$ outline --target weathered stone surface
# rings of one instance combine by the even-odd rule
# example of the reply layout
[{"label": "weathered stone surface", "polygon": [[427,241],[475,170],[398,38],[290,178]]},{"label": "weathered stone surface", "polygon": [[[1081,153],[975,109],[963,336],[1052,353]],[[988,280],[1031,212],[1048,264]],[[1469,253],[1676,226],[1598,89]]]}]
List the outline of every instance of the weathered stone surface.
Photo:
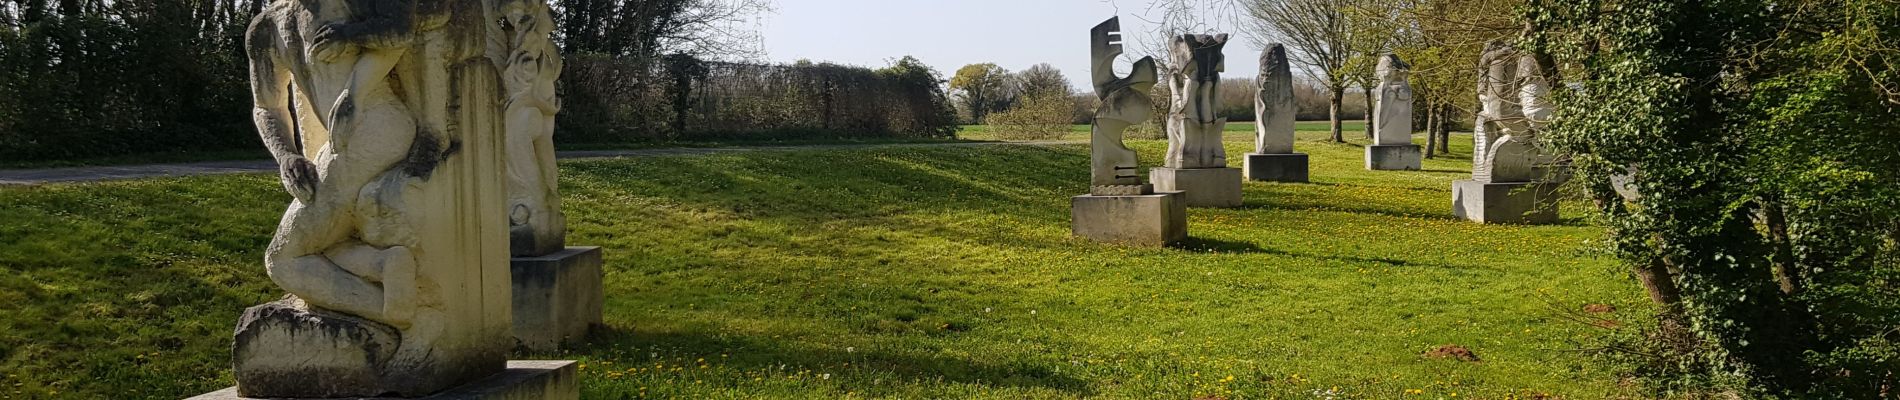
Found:
[{"label": "weathered stone surface", "polygon": [[1417,145],[1372,145],[1365,148],[1365,161],[1367,170],[1422,170],[1422,148]]},{"label": "weathered stone surface", "polygon": [[[372,397],[394,392],[384,381],[385,369],[395,353],[401,337],[395,329],[383,324],[337,313],[310,308],[303,302],[293,297],[252,307],[242,314],[234,337],[233,356],[234,375],[241,384],[235,392],[246,396],[261,397],[322,398],[339,397]],[[286,357],[285,354],[299,354],[303,357]]]},{"label": "weathered stone surface", "polygon": [[1151,170],[1151,178],[1156,190],[1161,192],[1176,191],[1185,191],[1186,203],[1189,207],[1237,207],[1242,204],[1242,183],[1243,179],[1241,170],[1233,168],[1210,168],[1182,169],[1158,167]]},{"label": "weathered stone surface", "polygon": [[550,8],[543,0],[507,0],[501,2],[502,23],[498,25],[496,34],[507,43],[506,57],[495,60],[502,73],[503,89],[507,92],[504,107],[507,158],[511,255],[517,257],[545,255],[561,251],[565,243],[565,219],[562,213],[558,191],[556,157],[553,139],[555,117],[561,106],[555,90],[563,65],[559,52],[551,37],[555,25]]},{"label": "weathered stone surface", "polygon": [[1556,184],[1544,183],[1488,183],[1469,180],[1460,180],[1453,183],[1453,208],[1456,216],[1481,223],[1530,224],[1548,224],[1558,221]]},{"label": "weathered stone surface", "polygon": [[[489,55],[497,30],[498,1],[442,0],[429,7],[351,7],[353,0],[274,0],[257,16],[246,35],[257,121],[262,140],[280,165],[282,182],[293,198],[265,254],[264,264],[272,281],[316,310],[332,312],[392,327],[400,338],[381,371],[379,390],[416,398],[502,371],[512,341],[507,262],[509,250],[505,145],[500,74]],[[330,348],[287,349],[251,344],[240,363],[290,367],[302,359],[341,359],[382,344],[373,341]],[[285,381],[255,381],[266,375],[240,373],[238,384],[246,393],[272,397],[322,388],[294,389]],[[333,371],[312,367],[300,373],[314,383]],[[370,340],[380,335],[334,336]]]},{"label": "weathered stone surface", "polygon": [[1152,57],[1144,57],[1133,64],[1129,77],[1116,77],[1114,71],[1114,62],[1123,53],[1122,36],[1118,17],[1114,17],[1093,28],[1091,32],[1091,77],[1100,105],[1096,111],[1091,133],[1091,184],[1095,187],[1121,187],[1141,185],[1136,153],[1125,146],[1123,133],[1128,127],[1146,122],[1152,115],[1153,105],[1149,93],[1158,79],[1156,66]]},{"label": "weathered stone surface", "polygon": [[534,351],[549,352],[583,339],[593,327],[603,324],[602,251],[599,247],[572,247],[556,253],[537,257],[522,257],[513,259],[511,265],[512,274],[514,319],[513,330],[518,346]]},{"label": "weathered stone surface", "polygon": [[1388,146],[1412,145],[1412,114],[1414,94],[1408,82],[1409,66],[1394,55],[1389,54],[1380,58],[1377,69],[1380,82],[1377,89],[1378,99],[1375,108],[1375,145]]},{"label": "weathered stone surface", "polygon": [[1166,167],[1180,169],[1223,168],[1227,166],[1226,152],[1222,143],[1226,119],[1218,116],[1220,107],[1218,93],[1220,74],[1224,68],[1224,56],[1222,50],[1228,39],[1228,34],[1213,35],[1182,35],[1172,38],[1170,46],[1171,71],[1169,78],[1172,100],[1166,128],[1169,145],[1162,164]]},{"label": "weathered stone surface", "polygon": [[1243,173],[1246,179],[1256,181],[1304,183],[1309,181],[1309,158],[1306,154],[1298,153],[1291,154],[1245,154]]},{"label": "weathered stone surface", "polygon": [[[1294,96],[1294,81],[1284,46],[1274,42],[1262,53],[1260,74],[1256,81],[1259,90],[1255,95],[1256,143],[1253,154],[1291,154],[1294,150],[1297,108]],[[1302,172],[1306,166],[1300,166]]]},{"label": "weathered stone surface", "polygon": [[1155,193],[1153,186],[1150,184],[1141,184],[1139,185],[1123,185],[1101,186],[1091,186],[1090,195],[1103,196],[1151,195]]},{"label": "weathered stone surface", "polygon": [[[578,372],[575,361],[509,361],[502,372],[488,376],[480,380],[417,400],[576,400],[580,399]],[[262,399],[239,394],[236,386],[187,399],[192,400],[237,400]],[[364,398],[361,400],[394,400],[394,398]]]},{"label": "weathered stone surface", "polygon": [[1185,193],[1180,192],[1160,192],[1152,195],[1132,196],[1077,196],[1072,198],[1072,231],[1075,236],[1101,242],[1143,246],[1163,246],[1179,242],[1187,238],[1187,218]]}]

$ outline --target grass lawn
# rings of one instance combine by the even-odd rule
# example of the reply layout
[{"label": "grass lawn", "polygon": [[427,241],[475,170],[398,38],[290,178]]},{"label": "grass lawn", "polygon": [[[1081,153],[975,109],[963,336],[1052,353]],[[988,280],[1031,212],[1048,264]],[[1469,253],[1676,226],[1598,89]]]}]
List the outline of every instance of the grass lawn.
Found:
[{"label": "grass lawn", "polygon": [[[962,125],[957,134],[958,139],[980,141],[991,141],[1000,140],[988,125]],[[1329,132],[1330,121],[1301,121],[1296,123],[1296,130],[1302,132]],[[1071,125],[1069,130],[1060,140],[1087,140],[1091,129],[1091,125]],[[1363,137],[1364,121],[1360,120],[1342,121],[1342,130],[1348,138]],[[1255,128],[1253,122],[1232,122],[1224,126],[1223,132],[1253,132]]]},{"label": "grass lawn", "polygon": [[[1245,208],[1190,210],[1192,242],[1171,250],[1122,248],[1069,238],[1068,197],[1086,192],[1088,151],[1081,145],[812,150],[563,162],[562,182],[572,230],[569,244],[606,246],[607,331],[573,352],[519,357],[582,359],[585,398],[1194,398],[1500,398],[1541,394],[1588,399],[1627,395],[1615,372],[1578,351],[1606,333],[1565,317],[1586,303],[1616,305],[1609,318],[1636,319],[1648,309],[1635,286],[1607,260],[1583,250],[1602,230],[1573,218],[1553,227],[1483,226],[1451,218],[1448,183],[1468,175],[1469,141],[1417,172],[1366,172],[1358,145],[1318,143],[1322,133],[1306,132],[1298,146],[1313,157],[1313,184],[1246,184]],[[229,385],[230,333],[241,308],[279,297],[258,261],[287,199],[271,176],[255,174],[0,189],[0,398],[181,398]],[[1447,343],[1475,350],[1479,363],[1423,357],[1421,352]],[[1159,159],[1164,142],[1134,141],[1147,165]],[[1233,163],[1250,145],[1247,132],[1227,137]]]}]

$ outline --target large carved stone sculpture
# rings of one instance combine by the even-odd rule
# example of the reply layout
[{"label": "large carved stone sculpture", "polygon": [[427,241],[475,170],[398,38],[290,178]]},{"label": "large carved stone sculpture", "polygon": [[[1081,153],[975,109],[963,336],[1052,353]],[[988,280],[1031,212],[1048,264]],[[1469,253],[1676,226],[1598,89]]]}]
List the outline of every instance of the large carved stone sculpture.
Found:
[{"label": "large carved stone sculpture", "polygon": [[1137,166],[1136,153],[1124,145],[1124,132],[1128,127],[1147,122],[1151,116],[1153,104],[1149,94],[1158,80],[1154,59],[1145,57],[1135,63],[1128,77],[1115,77],[1113,68],[1115,61],[1123,52],[1118,18],[1112,18],[1091,30],[1091,51],[1092,57],[1091,80],[1101,104],[1096,111],[1091,134],[1091,194],[1107,196],[1153,194],[1152,187],[1141,182]]},{"label": "large carved stone sculpture", "polygon": [[543,0],[502,0],[493,42],[506,44],[492,55],[501,73],[505,99],[503,106],[507,143],[509,195],[508,215],[511,240],[511,265],[515,337],[519,346],[538,351],[554,351],[564,344],[583,339],[592,327],[603,323],[602,253],[598,247],[565,247],[566,227],[558,190],[556,156],[553,141],[555,117],[561,106],[554,89],[562,70],[562,59],[551,35],[555,27],[550,6]]},{"label": "large carved stone sculpture", "polygon": [[1113,68],[1116,60],[1123,52],[1122,37],[1118,18],[1111,18],[1091,29],[1092,65],[1091,80],[1101,103],[1093,122],[1091,145],[1091,177],[1090,194],[1072,198],[1072,232],[1076,236],[1098,241],[1139,245],[1160,246],[1186,239],[1186,196],[1178,191],[1157,192],[1153,186],[1141,183],[1135,154],[1123,144],[1123,131],[1133,125],[1148,121],[1153,105],[1148,93],[1156,82],[1157,72],[1153,58],[1145,57],[1134,64],[1129,77],[1116,77]]},{"label": "large carved stone sculpture", "polygon": [[256,18],[247,34],[256,123],[263,141],[278,162],[283,185],[293,198],[265,254],[264,265],[271,279],[290,294],[284,300],[248,308],[239,322],[234,341],[235,396],[281,398],[423,396],[503,372],[511,345],[507,223],[502,120],[499,74],[486,56],[493,9],[481,0],[275,0]]},{"label": "large carved stone sculpture", "polygon": [[1421,148],[1412,142],[1412,113],[1414,94],[1409,84],[1409,66],[1395,55],[1388,54],[1380,58],[1376,71],[1380,81],[1376,92],[1378,101],[1373,111],[1375,128],[1374,144],[1366,148],[1366,167],[1370,170],[1417,170],[1422,168]]},{"label": "large carved stone sculpture", "polygon": [[1259,89],[1255,97],[1256,139],[1254,151],[1245,155],[1243,174],[1248,180],[1287,182],[1308,182],[1309,162],[1307,154],[1294,153],[1297,108],[1294,97],[1294,83],[1290,66],[1284,46],[1273,42],[1262,52],[1260,74],[1255,83]]},{"label": "large carved stone sculpture", "polygon": [[1240,170],[1227,167],[1226,153],[1222,141],[1226,119],[1219,117],[1218,86],[1224,63],[1223,48],[1229,38],[1226,34],[1214,35],[1179,35],[1170,41],[1171,70],[1168,79],[1172,96],[1166,128],[1169,144],[1162,166],[1151,171],[1151,180],[1159,191],[1186,191],[1189,207],[1234,207],[1242,204]]},{"label": "large carved stone sculpture", "polygon": [[1536,134],[1554,113],[1548,98],[1549,85],[1536,58],[1500,43],[1489,43],[1480,60],[1481,75],[1478,87],[1480,104],[1475,131],[1473,179],[1454,182],[1454,212],[1461,217],[1484,223],[1549,223],[1558,220],[1555,190],[1561,171],[1550,158],[1536,148]]},{"label": "large carved stone sculpture", "polygon": [[561,211],[557,180],[557,170],[553,139],[555,116],[561,107],[554,88],[562,71],[562,60],[551,36],[555,27],[550,8],[541,0],[507,0],[502,5],[503,23],[497,32],[510,46],[505,59],[498,63],[506,96],[504,104],[507,142],[509,187],[509,217],[511,236],[511,253],[515,256],[540,256],[562,250],[565,242],[565,219]]}]

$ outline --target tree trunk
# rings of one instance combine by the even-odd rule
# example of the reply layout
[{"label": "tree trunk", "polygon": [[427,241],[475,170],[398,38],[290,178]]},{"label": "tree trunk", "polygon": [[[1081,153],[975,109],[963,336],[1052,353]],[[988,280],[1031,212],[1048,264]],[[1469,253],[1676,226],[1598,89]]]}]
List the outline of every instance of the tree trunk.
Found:
[{"label": "tree trunk", "polygon": [[1428,100],[1426,109],[1427,119],[1427,142],[1424,157],[1427,159],[1436,159],[1439,138],[1437,134],[1437,126],[1440,115],[1436,111],[1438,107],[1435,101]]},{"label": "tree trunk", "polygon": [[1364,102],[1365,106],[1364,120],[1365,124],[1364,129],[1365,136],[1367,140],[1375,140],[1375,127],[1374,100],[1373,86],[1361,86],[1365,94]]},{"label": "tree trunk", "polygon": [[1440,154],[1451,154],[1449,146],[1453,124],[1452,118],[1454,109],[1449,103],[1440,104],[1436,111],[1439,113],[1438,124],[1436,127],[1441,138],[1438,143],[1440,147]]},{"label": "tree trunk", "polygon": [[1330,131],[1332,141],[1338,143],[1344,143],[1341,114],[1343,103],[1343,99],[1344,85],[1338,85],[1331,88],[1330,107]]},{"label": "tree trunk", "polygon": [[1780,201],[1771,195],[1762,200],[1762,214],[1763,224],[1767,229],[1772,247],[1771,269],[1781,292],[1791,297],[1800,294],[1804,285],[1798,271],[1794,267],[1795,258],[1793,252],[1786,214]]}]

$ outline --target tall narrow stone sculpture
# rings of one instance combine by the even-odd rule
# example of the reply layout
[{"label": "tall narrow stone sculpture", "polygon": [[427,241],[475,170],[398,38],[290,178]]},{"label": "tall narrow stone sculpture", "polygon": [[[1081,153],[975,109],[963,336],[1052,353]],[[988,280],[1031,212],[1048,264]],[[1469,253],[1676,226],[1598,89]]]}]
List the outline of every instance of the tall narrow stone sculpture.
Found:
[{"label": "tall narrow stone sculpture", "polygon": [[555,27],[550,8],[544,0],[505,0],[500,3],[501,18],[494,31],[494,42],[507,44],[494,61],[502,73],[507,143],[509,190],[508,216],[511,236],[514,336],[520,346],[537,351],[554,351],[564,344],[583,339],[591,328],[603,322],[602,254],[599,247],[565,247],[566,228],[558,191],[556,156],[552,140],[555,116],[561,106],[555,90],[563,63],[551,35]]},{"label": "tall narrow stone sculpture", "polygon": [[1243,172],[1247,179],[1258,181],[1293,182],[1307,182],[1309,177],[1309,160],[1306,154],[1294,152],[1297,108],[1294,97],[1294,83],[1289,62],[1283,45],[1274,42],[1261,55],[1261,72],[1255,83],[1259,89],[1255,96],[1256,140],[1254,151],[1245,155]]},{"label": "tall narrow stone sculpture", "polygon": [[1488,44],[1480,59],[1481,75],[1479,85],[1480,107],[1475,132],[1473,179],[1456,181],[1453,185],[1453,208],[1456,215],[1481,223],[1515,223],[1538,224],[1555,222],[1558,218],[1555,190],[1563,172],[1551,159],[1536,148],[1535,136],[1553,113],[1547,98],[1549,87],[1536,58],[1499,43]]},{"label": "tall narrow stone sculpture", "polygon": [[1169,75],[1172,101],[1166,129],[1169,143],[1162,167],[1151,170],[1151,180],[1158,190],[1187,192],[1188,205],[1194,207],[1236,207],[1242,204],[1240,169],[1228,168],[1222,137],[1226,120],[1218,116],[1218,83],[1225,64],[1222,50],[1228,39],[1226,34],[1214,35],[1181,35],[1171,39],[1170,52],[1173,69]]},{"label": "tall narrow stone sculpture", "polygon": [[1422,166],[1422,149],[1412,141],[1412,111],[1414,94],[1409,84],[1409,65],[1400,60],[1396,55],[1387,54],[1381,58],[1377,66],[1377,74],[1380,80],[1377,90],[1377,103],[1374,111],[1375,137],[1373,145],[1366,147],[1366,168],[1370,170],[1419,170]]},{"label": "tall narrow stone sculpture", "polygon": [[[511,346],[507,224],[504,152],[499,74],[486,55],[492,9],[481,0],[447,0],[425,3],[394,0],[274,0],[254,21],[247,36],[257,126],[264,143],[279,163],[283,187],[294,197],[265,253],[264,265],[271,279],[291,295],[245,310],[234,337],[233,366],[238,386],[203,397],[310,398],[430,395],[493,376],[510,367],[505,357]],[[558,393],[573,393],[572,382],[573,367],[556,366],[528,373],[542,378],[528,383]]]},{"label": "tall narrow stone sculpture", "polygon": [[1098,25],[1091,30],[1092,61],[1091,80],[1101,103],[1095,114],[1091,139],[1091,177],[1090,194],[1072,197],[1072,232],[1076,236],[1098,241],[1139,245],[1162,246],[1186,239],[1186,202],[1184,194],[1177,191],[1157,192],[1153,186],[1141,183],[1135,153],[1123,144],[1123,133],[1128,127],[1145,122],[1151,117],[1153,104],[1148,93],[1157,81],[1157,71],[1152,57],[1145,57],[1135,63],[1128,77],[1116,77],[1113,70],[1115,61],[1123,52],[1119,20],[1117,16]]}]

